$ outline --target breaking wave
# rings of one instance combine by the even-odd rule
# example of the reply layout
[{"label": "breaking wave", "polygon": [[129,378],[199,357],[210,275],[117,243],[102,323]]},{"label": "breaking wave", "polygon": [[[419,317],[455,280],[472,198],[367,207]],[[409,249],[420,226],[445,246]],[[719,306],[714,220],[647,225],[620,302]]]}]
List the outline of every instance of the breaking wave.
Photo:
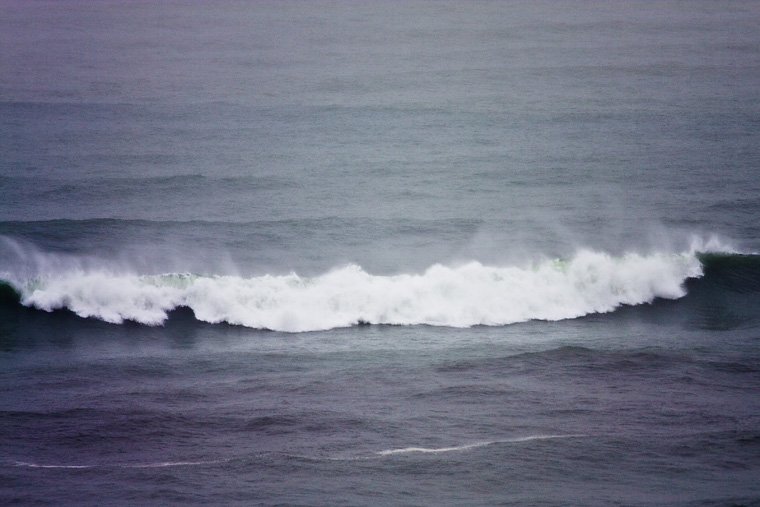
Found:
[{"label": "breaking wave", "polygon": [[582,250],[571,258],[545,260],[529,266],[490,266],[475,262],[458,265],[433,265],[424,272],[386,276],[372,275],[357,265],[348,265],[314,277],[303,277],[294,273],[282,276],[268,275],[250,278],[180,273],[149,275],[124,274],[107,269],[57,265],[53,269],[21,276],[17,273],[0,273],[0,303],[22,305],[46,311],[65,309],[85,318],[93,318],[116,324],[130,321],[153,326],[163,324],[173,309],[190,308],[198,320],[210,323],[226,323],[254,328],[291,332],[315,331],[365,324],[420,325],[467,327],[479,325],[497,326],[533,320],[553,321],[612,311],[623,305],[638,305],[651,302],[658,298],[677,299],[686,295],[685,282],[705,275],[705,258],[714,265],[710,269],[727,272],[725,276],[740,276],[745,267],[742,262],[757,262],[756,257],[733,254],[700,254],[695,251],[678,253],[630,254],[617,257],[601,252]]}]

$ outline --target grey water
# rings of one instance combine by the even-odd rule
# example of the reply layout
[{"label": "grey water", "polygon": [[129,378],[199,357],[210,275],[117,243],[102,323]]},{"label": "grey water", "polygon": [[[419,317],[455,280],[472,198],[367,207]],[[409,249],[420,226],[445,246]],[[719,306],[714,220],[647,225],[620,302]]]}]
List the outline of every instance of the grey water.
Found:
[{"label": "grey water", "polygon": [[751,1],[613,1],[135,2],[0,1],[0,500],[3,504],[104,505],[760,505],[760,5]]}]

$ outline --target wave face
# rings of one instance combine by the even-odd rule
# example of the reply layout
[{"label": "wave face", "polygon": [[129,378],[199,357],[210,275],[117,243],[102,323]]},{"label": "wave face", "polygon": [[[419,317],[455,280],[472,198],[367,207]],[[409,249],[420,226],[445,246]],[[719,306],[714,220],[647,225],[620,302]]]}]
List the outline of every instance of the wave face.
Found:
[{"label": "wave face", "polygon": [[23,305],[47,311],[66,309],[80,316],[117,324],[130,321],[148,325],[162,325],[172,310],[184,307],[190,308],[198,320],[210,323],[226,323],[254,328],[290,332],[316,331],[362,324],[423,325],[465,327],[480,325],[497,326],[533,320],[560,320],[613,311],[622,305],[638,305],[651,302],[657,298],[676,299],[686,295],[685,281],[703,276],[703,265],[697,253],[612,256],[604,253],[585,250],[566,260],[546,260],[527,267],[496,267],[474,262],[456,266],[434,265],[421,274],[371,275],[357,265],[348,265],[315,277],[302,277],[295,274],[280,276],[269,275],[250,278],[172,273],[156,275],[140,275],[117,273],[109,269],[72,267],[18,281],[9,280],[2,291],[4,302],[14,298]]}]

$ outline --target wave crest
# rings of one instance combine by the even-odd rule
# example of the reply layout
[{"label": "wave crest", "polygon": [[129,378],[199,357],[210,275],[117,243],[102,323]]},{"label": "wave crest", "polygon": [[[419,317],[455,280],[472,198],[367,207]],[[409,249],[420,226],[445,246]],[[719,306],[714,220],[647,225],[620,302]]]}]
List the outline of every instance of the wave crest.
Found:
[{"label": "wave crest", "polygon": [[188,306],[199,320],[211,323],[227,323],[255,328],[291,332],[323,330],[360,324],[429,325],[460,327],[480,325],[503,325],[531,320],[562,320],[594,313],[609,312],[622,305],[638,305],[659,298],[677,299],[685,295],[684,280],[702,276],[702,265],[695,253],[612,256],[594,251],[580,251],[570,260],[547,260],[528,267],[495,267],[473,262],[457,266],[434,265],[421,274],[382,276],[369,274],[357,265],[349,265],[310,279],[296,274],[247,278],[231,276],[206,276],[189,274],[137,275],[114,274],[106,271],[68,271],[35,279],[19,289],[22,304],[48,311],[65,308],[83,317],[91,317],[114,323],[133,321],[149,325],[160,325],[167,319],[169,310]]}]

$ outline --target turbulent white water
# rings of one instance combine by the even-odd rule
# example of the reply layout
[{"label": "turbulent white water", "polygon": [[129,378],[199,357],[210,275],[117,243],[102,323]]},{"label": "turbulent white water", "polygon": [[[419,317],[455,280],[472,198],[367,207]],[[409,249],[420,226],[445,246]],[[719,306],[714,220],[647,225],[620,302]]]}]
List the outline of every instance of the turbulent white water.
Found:
[{"label": "turbulent white water", "polygon": [[612,256],[584,249],[568,260],[547,260],[525,268],[488,266],[475,262],[454,266],[434,265],[421,274],[378,276],[367,273],[359,266],[349,265],[312,278],[294,275],[245,278],[230,276],[205,276],[189,274],[135,275],[115,274],[106,270],[75,269],[35,278],[20,288],[23,304],[47,311],[66,308],[80,316],[118,323],[128,320],[150,325],[160,325],[167,319],[169,311],[181,307],[191,308],[197,319],[211,323],[227,323],[255,328],[292,332],[323,330],[363,323],[406,325],[422,324],[457,327],[480,325],[501,325],[532,320],[560,320],[613,310],[621,305],[637,305],[661,298],[675,299],[685,295],[684,280],[702,275],[702,267],[695,253]]}]

